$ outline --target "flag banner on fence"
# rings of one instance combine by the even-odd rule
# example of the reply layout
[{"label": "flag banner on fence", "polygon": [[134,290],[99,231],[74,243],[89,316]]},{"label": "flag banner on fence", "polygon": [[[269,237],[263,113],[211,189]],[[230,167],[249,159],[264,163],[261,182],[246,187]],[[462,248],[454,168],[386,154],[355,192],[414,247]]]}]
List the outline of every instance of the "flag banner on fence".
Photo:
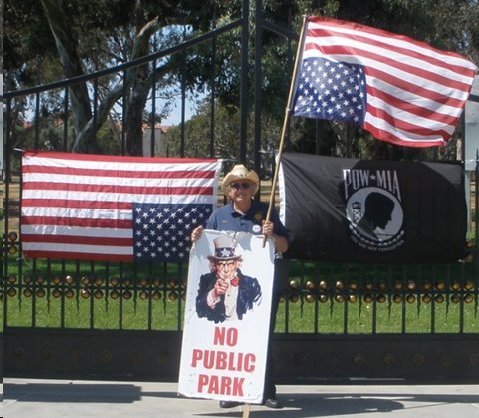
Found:
[{"label": "flag banner on fence", "polygon": [[235,401],[256,404],[262,403],[263,398],[274,274],[274,252],[271,239],[263,245],[263,236],[242,232],[232,232],[205,230],[200,238],[191,249],[189,264],[183,335],[178,386],[178,392],[188,397]]},{"label": "flag banner on fence", "polygon": [[299,70],[295,82],[292,114],[305,117],[349,122],[370,132],[376,139],[402,146],[417,147],[442,146],[451,138],[471,89],[477,68],[473,63],[458,54],[437,49],[404,36],[350,22],[318,17],[309,17],[306,21],[305,38]]},{"label": "flag banner on fence", "polygon": [[221,160],[124,157],[47,152],[24,152],[22,162],[21,235],[23,253],[29,257],[122,261],[187,261],[189,252],[189,236],[194,227],[204,223],[216,206],[219,174],[221,167]]},{"label": "flag banner on fence", "polygon": [[464,257],[467,223],[466,206],[462,164],[411,162],[373,161],[327,157],[296,153],[285,153],[281,162],[279,184],[281,203],[281,217],[290,232],[291,244],[286,255],[291,258],[332,261],[420,263],[437,262],[454,262]]}]

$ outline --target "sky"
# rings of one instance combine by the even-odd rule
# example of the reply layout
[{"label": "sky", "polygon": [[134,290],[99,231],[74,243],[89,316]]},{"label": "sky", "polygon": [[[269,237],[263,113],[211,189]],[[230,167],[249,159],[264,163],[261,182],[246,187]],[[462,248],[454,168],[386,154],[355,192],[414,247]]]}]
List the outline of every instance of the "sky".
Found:
[{"label": "sky", "polygon": [[[167,118],[162,121],[161,124],[167,126],[172,126],[177,125],[181,123],[181,101],[178,101],[178,103]],[[193,105],[186,102],[185,111],[185,121],[189,120],[195,113],[195,108],[194,110]]]}]

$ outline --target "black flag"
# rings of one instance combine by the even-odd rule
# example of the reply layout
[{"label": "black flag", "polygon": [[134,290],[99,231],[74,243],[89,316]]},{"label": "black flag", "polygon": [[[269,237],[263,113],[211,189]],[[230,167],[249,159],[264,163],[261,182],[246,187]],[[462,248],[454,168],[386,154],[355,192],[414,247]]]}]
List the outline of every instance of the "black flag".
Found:
[{"label": "black flag", "polygon": [[306,260],[413,263],[446,262],[456,261],[464,256],[467,222],[463,168],[461,164],[413,162],[374,161],[337,158],[295,153],[287,153],[282,157],[279,184],[281,199],[281,215],[291,235],[291,242],[287,257]]}]

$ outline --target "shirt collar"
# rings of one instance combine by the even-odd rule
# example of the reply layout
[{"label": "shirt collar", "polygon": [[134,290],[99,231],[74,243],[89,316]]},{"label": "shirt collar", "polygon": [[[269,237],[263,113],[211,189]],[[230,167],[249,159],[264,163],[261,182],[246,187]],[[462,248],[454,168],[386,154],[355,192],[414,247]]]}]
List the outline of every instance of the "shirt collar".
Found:
[{"label": "shirt collar", "polygon": [[250,215],[256,210],[257,203],[253,198],[251,206],[247,212],[243,215],[235,210],[232,202],[227,203],[230,207],[231,212],[233,217],[247,217]]}]

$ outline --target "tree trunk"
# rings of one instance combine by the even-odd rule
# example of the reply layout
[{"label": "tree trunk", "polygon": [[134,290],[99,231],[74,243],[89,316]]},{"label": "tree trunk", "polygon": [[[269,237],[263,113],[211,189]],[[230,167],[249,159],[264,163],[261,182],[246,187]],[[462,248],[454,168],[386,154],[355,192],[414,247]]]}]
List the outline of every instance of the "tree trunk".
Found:
[{"label": "tree trunk", "polygon": [[[41,0],[42,5],[50,25],[55,41],[66,79],[84,74],[83,73],[81,62],[76,49],[76,43],[71,32],[67,17],[62,7],[61,3],[57,0]],[[92,117],[90,104],[90,100],[86,84],[84,82],[75,84],[70,87],[72,108],[74,125],[77,135],[82,131]],[[81,149],[85,152],[94,149],[95,136],[94,132],[92,136],[83,140],[90,145]]]},{"label": "tree trunk", "polygon": [[[76,138],[72,148],[73,152],[93,153],[97,151],[96,144],[96,131],[107,119],[112,106],[122,97],[124,91],[128,91],[125,119],[126,145],[126,152],[130,155],[142,155],[142,137],[143,113],[151,84],[151,70],[148,63],[128,70],[125,79],[125,85],[121,82],[103,99],[97,109],[95,121],[92,117],[91,104],[86,83],[78,83],[70,87],[73,116],[76,133]],[[83,74],[81,62],[76,49],[76,43],[68,25],[68,19],[59,0],[41,0],[44,9],[52,31],[66,78],[71,78]],[[130,61],[148,54],[148,43],[151,36],[158,28],[158,21],[157,17],[144,25],[138,33],[131,53]],[[135,23],[141,25],[141,14]]]}]

